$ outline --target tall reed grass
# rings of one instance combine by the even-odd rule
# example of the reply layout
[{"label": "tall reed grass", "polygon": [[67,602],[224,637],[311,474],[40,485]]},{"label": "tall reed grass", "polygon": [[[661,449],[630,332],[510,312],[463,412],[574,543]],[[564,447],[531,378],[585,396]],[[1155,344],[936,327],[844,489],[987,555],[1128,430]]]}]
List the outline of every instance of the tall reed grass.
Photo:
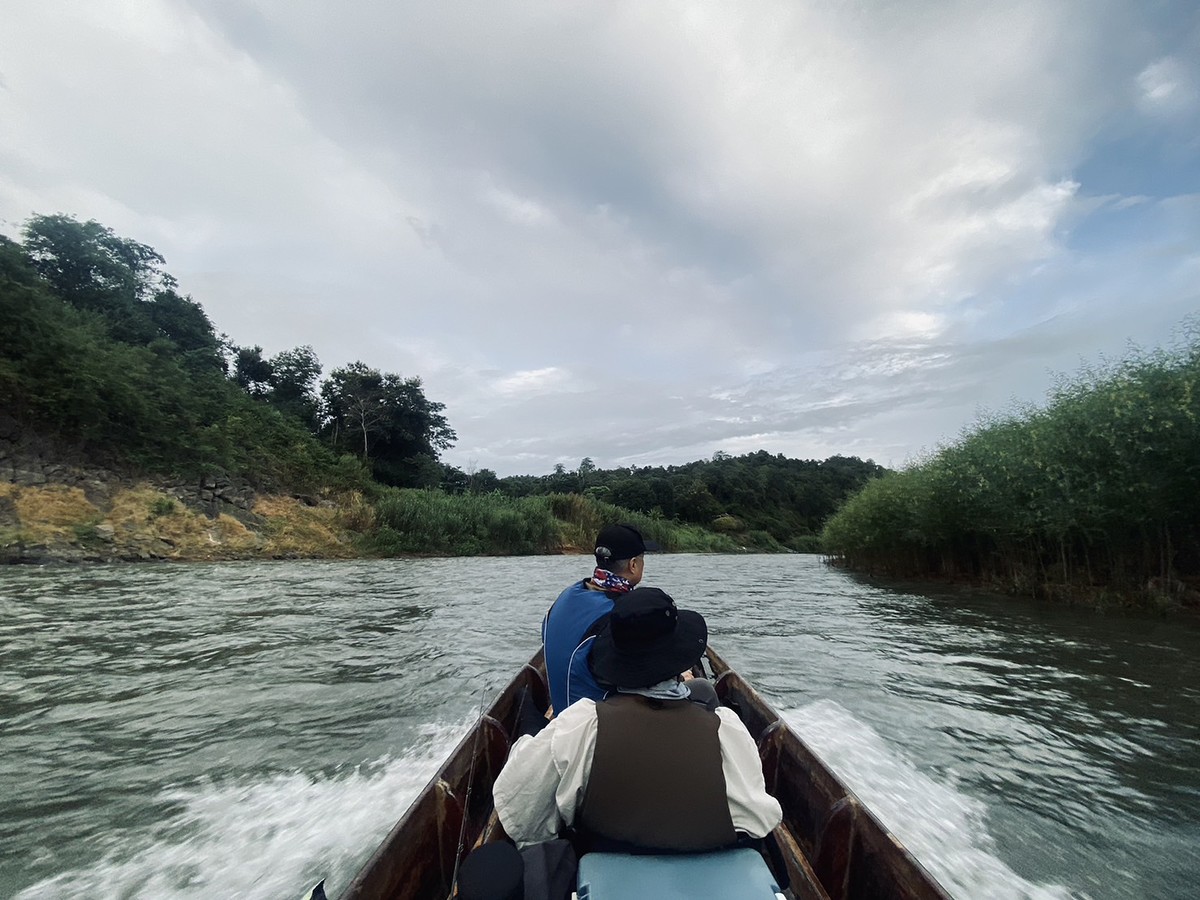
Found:
[{"label": "tall reed grass", "polygon": [[1171,602],[1200,602],[1200,455],[1200,323],[1190,324],[1176,347],[1148,352],[1132,351],[1120,361],[1086,369],[1055,386],[1044,408],[1028,408],[983,420],[958,441],[917,464],[869,483],[828,522],[822,536],[823,547],[836,561],[853,568],[893,574],[967,576],[993,580],[1019,591],[1095,598],[1106,593]]},{"label": "tall reed grass", "polygon": [[438,491],[411,489],[385,489],[375,499],[374,527],[362,536],[363,549],[376,555],[417,554],[444,555],[527,555],[577,551],[590,552],[596,533],[605,524],[624,521],[637,527],[648,538],[659,542],[665,550],[729,552],[740,549],[730,538],[690,526],[685,526],[626,510],[581,495],[557,494],[512,499],[499,493],[451,495]]}]

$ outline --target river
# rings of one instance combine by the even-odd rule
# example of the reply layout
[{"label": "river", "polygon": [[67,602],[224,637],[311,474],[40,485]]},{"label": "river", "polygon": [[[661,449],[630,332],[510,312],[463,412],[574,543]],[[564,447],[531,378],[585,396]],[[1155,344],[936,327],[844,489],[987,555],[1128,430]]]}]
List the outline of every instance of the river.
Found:
[{"label": "river", "polygon": [[[582,557],[253,563],[0,569],[0,895],[23,898],[297,898],[322,876],[335,898],[491,696],[536,649],[538,622],[558,590],[588,572]],[[814,556],[650,556],[647,580],[708,617],[712,644],[759,689],[956,897],[1190,898],[1200,869],[1200,625],[1137,614],[1101,614],[967,592],[881,585],[826,567]]]}]

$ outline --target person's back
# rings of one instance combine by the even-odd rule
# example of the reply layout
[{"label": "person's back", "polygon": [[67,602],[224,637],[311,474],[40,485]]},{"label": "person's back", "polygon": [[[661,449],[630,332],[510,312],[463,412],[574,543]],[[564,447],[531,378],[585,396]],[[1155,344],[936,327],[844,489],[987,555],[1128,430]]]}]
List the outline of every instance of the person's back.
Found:
[{"label": "person's back", "polygon": [[621,850],[634,848],[678,851],[699,851],[731,846],[737,837],[729,809],[719,733],[721,716],[688,699],[658,700],[631,694],[618,694],[596,705],[597,729],[593,760],[576,824],[593,847]]},{"label": "person's back", "polygon": [[602,700],[608,693],[594,677],[588,664],[597,623],[612,610],[614,598],[635,588],[644,574],[644,552],[658,547],[651,542],[646,542],[634,527],[627,525],[610,525],[600,530],[595,545],[596,568],[592,577],[573,584],[562,592],[543,619],[542,636],[548,681],[554,710],[560,711],[581,698]]},{"label": "person's back", "polygon": [[507,833],[520,845],[553,839],[564,825],[576,827],[584,844],[592,849],[694,851],[730,846],[740,833],[756,839],[766,836],[781,820],[780,804],[767,793],[755,742],[732,709],[709,709],[691,699],[690,689],[677,675],[699,661],[707,644],[707,627],[699,613],[677,609],[669,596],[657,589],[640,588],[619,597],[592,645],[591,664],[599,681],[617,687],[607,701],[584,699],[562,710],[538,735],[519,738],[493,787],[496,810]]},{"label": "person's back", "polygon": [[615,595],[589,588],[586,580],[575,583],[562,592],[544,619],[542,635],[547,675],[553,708],[558,712],[580,698],[603,699],[606,693],[592,675],[588,662],[594,635],[593,626],[612,610]]}]

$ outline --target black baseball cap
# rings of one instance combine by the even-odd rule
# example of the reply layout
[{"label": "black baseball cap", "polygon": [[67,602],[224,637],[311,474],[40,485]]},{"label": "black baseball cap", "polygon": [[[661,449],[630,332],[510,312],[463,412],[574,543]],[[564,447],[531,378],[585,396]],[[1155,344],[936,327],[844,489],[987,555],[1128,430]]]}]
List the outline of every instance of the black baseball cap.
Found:
[{"label": "black baseball cap", "polygon": [[662,549],[656,542],[645,540],[637,529],[627,524],[607,525],[599,531],[595,545],[595,555],[598,563],[603,564],[616,561],[631,559],[646,552]]}]

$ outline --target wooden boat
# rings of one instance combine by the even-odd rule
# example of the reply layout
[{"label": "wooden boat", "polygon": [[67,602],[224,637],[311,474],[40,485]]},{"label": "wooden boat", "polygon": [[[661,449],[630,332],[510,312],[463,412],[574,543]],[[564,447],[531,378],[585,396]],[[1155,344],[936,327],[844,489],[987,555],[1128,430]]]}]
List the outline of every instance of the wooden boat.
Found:
[{"label": "wooden boat", "polygon": [[[949,896],[934,879],[800,739],[761,696],[711,648],[706,654],[720,702],[736,711],[758,744],[768,790],[782,803],[783,821],[774,833],[790,883],[789,893],[799,900],[826,898],[833,900],[942,900]],[[540,650],[506,687],[461,742],[353,880],[341,900],[444,900],[452,896],[456,865],[468,851],[498,834],[490,790],[506,759],[523,702],[532,697],[539,710],[546,710],[550,699]]]}]

